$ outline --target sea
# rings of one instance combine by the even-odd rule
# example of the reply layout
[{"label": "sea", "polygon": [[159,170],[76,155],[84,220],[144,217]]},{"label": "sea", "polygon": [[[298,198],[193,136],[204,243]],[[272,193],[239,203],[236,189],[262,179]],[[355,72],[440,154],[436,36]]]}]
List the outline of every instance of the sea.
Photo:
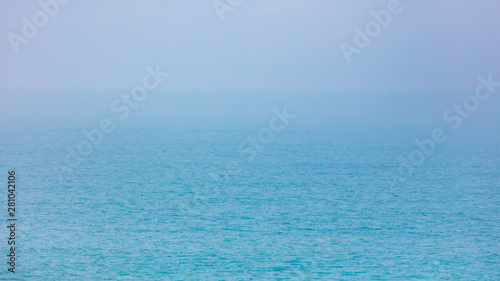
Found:
[{"label": "sea", "polygon": [[[52,129],[13,129],[0,131],[0,181],[3,187],[1,203],[0,280],[500,280],[500,133],[447,130],[438,143],[432,139],[432,130],[396,128],[376,129],[349,128],[325,130],[287,129],[269,136],[257,129],[205,129],[117,128],[101,137],[87,127],[88,138],[80,128]],[[8,210],[8,172],[15,172],[15,213],[10,217]],[[14,238],[9,227],[12,218],[16,218]],[[15,265],[9,264],[11,251],[15,253]],[[15,239],[15,245],[7,244]]]}]

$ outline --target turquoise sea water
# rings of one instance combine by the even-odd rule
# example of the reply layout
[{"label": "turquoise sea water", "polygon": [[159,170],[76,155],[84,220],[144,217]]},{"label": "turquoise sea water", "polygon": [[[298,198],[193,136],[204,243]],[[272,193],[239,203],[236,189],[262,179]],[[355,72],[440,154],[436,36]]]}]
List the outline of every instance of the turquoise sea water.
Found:
[{"label": "turquoise sea water", "polygon": [[[0,141],[0,180],[7,184],[7,171],[15,169],[17,178],[17,255],[15,275],[7,272],[7,228],[2,227],[0,280],[68,280],[455,280],[500,280],[500,138],[466,133],[452,135],[416,168],[414,174],[394,184],[388,175],[397,173],[400,156],[406,156],[417,148],[413,140],[429,137],[426,131],[283,131],[254,154],[239,152],[239,146],[250,136],[257,136],[259,130],[202,130],[118,129],[108,135],[70,172],[65,171],[59,180],[55,168],[65,163],[68,147],[75,147],[85,137],[77,130],[20,130],[2,131]],[[3,213],[3,224],[7,225],[7,193],[2,191]]]}]

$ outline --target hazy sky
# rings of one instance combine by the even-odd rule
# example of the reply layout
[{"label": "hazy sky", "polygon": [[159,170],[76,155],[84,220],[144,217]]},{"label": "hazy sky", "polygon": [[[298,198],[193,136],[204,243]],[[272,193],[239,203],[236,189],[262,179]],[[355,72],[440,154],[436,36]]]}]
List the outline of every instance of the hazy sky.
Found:
[{"label": "hazy sky", "polygon": [[[42,10],[37,1],[3,1],[0,10],[0,97],[0,126],[60,126],[77,125],[94,126],[103,116],[113,116],[110,107],[112,101],[141,83],[146,73],[145,67],[159,65],[161,70],[171,73],[122,124],[176,127],[214,127],[265,126],[273,108],[287,106],[289,111],[297,114],[297,126],[327,128],[339,125],[371,125],[440,124],[445,110],[474,92],[479,75],[493,74],[493,79],[500,82],[500,1],[416,1],[400,0],[402,11],[392,16],[391,22],[347,63],[339,45],[343,42],[354,45],[355,27],[363,29],[373,18],[369,11],[386,9],[390,1],[316,0],[244,0],[220,20],[211,1],[72,1],[59,7],[59,11],[15,52],[8,37],[11,32],[22,37],[23,16],[33,23],[33,15]],[[485,122],[500,121],[500,88],[497,94],[480,107],[476,119]]]}]

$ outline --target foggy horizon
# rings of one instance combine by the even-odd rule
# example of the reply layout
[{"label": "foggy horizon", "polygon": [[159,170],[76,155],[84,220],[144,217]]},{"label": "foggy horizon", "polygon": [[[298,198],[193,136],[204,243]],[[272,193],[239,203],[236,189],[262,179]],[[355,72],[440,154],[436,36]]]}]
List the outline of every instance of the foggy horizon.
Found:
[{"label": "foggy horizon", "polygon": [[[225,14],[222,22],[210,2],[204,4],[145,1],[126,6],[118,5],[114,2],[68,2],[25,44],[14,47],[7,36],[11,32],[22,36],[23,16],[29,20],[41,8],[34,2],[6,3],[0,22],[5,37],[0,43],[0,60],[4,63],[0,77],[0,94],[7,102],[0,104],[0,127],[38,127],[91,126],[110,111],[110,103],[141,83],[148,66],[171,74],[144,101],[122,125],[147,125],[173,127],[260,127],[274,107],[286,106],[300,116],[297,121],[297,127],[325,129],[341,126],[402,127],[407,126],[439,126],[444,111],[474,93],[478,77],[492,75],[494,81],[500,80],[498,69],[500,40],[488,31],[492,25],[500,26],[500,20],[491,6],[499,6],[495,1],[480,5],[466,1],[455,1],[453,5],[401,0],[400,13],[392,15],[390,24],[382,29],[359,54],[353,54],[348,64],[339,43],[353,44],[356,26],[361,28],[374,17],[369,13],[386,9],[387,0],[360,4],[356,1],[321,1],[312,3],[306,1],[244,2]],[[493,95],[469,121],[475,126],[486,126],[499,120],[494,105],[500,105],[500,97]]]}]

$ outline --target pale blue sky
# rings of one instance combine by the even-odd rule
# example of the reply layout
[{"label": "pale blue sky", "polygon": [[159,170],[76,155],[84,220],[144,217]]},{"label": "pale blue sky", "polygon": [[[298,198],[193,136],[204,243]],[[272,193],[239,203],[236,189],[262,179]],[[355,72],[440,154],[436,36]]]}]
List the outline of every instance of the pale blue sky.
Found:
[{"label": "pale blue sky", "polygon": [[[336,125],[419,124],[440,124],[442,112],[475,90],[478,76],[492,74],[500,80],[499,1],[417,1],[401,0],[402,12],[393,16],[392,21],[348,65],[338,45],[342,42],[353,44],[355,26],[363,28],[372,18],[369,11],[385,9],[389,1],[283,0],[270,1],[244,0],[220,22],[211,1],[179,1],[72,1],[60,7],[60,11],[27,43],[19,46],[19,53],[15,53],[8,39],[9,31],[21,35],[22,17],[32,18],[40,8],[36,1],[3,1],[0,13],[0,94],[3,101],[0,105],[0,125],[39,126],[93,125],[102,117],[112,114],[109,107],[112,101],[141,82],[147,66],[160,65],[161,69],[172,74],[133,113],[126,124],[184,127],[229,127],[265,125],[273,107],[286,106],[299,115],[297,124],[304,127],[328,128]],[[499,121],[500,94],[479,110],[477,120]]]}]

